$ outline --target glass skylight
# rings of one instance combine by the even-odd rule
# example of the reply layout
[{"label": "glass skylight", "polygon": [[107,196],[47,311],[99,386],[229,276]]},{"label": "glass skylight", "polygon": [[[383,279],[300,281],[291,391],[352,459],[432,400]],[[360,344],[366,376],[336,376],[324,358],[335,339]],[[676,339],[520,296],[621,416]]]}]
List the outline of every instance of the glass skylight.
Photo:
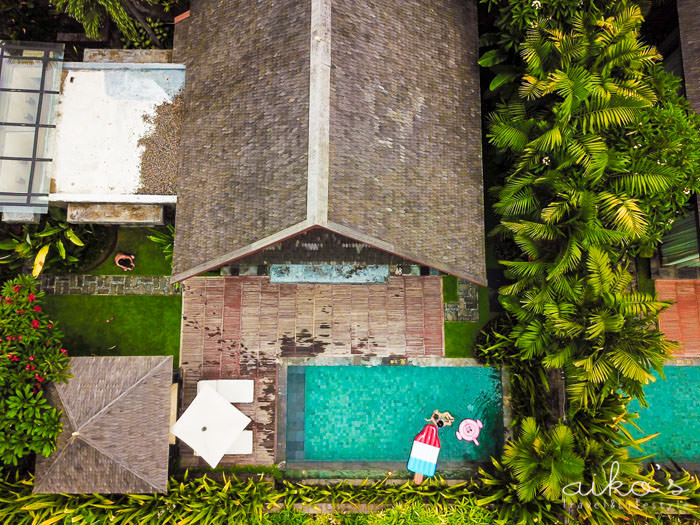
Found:
[{"label": "glass skylight", "polygon": [[52,160],[55,125],[62,70],[64,44],[54,44],[0,41],[0,212],[46,213],[48,206],[48,199],[50,188],[50,177],[49,168]]}]

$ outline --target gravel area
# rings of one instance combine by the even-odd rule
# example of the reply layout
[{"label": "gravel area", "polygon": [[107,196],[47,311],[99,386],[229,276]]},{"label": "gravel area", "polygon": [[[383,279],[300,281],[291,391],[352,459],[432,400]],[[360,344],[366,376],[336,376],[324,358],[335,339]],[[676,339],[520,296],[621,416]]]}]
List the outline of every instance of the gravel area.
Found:
[{"label": "gravel area", "polygon": [[141,158],[141,183],[137,193],[155,195],[172,195],[176,194],[175,184],[177,171],[177,158],[181,134],[183,105],[182,94],[177,94],[170,103],[164,103],[158,106],[153,117],[143,116],[146,122],[153,124],[153,128],[151,132],[139,140],[138,145],[145,148]]}]

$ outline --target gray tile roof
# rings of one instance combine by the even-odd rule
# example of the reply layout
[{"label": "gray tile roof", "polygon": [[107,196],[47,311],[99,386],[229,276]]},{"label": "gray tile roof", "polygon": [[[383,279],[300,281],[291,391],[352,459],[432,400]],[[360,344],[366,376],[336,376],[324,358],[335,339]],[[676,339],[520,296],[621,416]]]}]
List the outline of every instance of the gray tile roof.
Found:
[{"label": "gray tile roof", "polygon": [[315,0],[253,3],[249,9],[236,2],[193,0],[191,18],[176,27],[177,55],[186,57],[185,117],[179,177],[174,272],[177,281],[247,255],[316,226],[477,283],[485,283],[481,133],[476,8],[472,1]]},{"label": "gray tile roof", "polygon": [[187,41],[185,47],[186,78],[179,175],[176,186],[178,195],[174,273],[182,272],[230,251],[276,233],[306,218],[306,178],[308,134],[309,35],[301,29],[310,25],[310,2],[306,0],[275,2],[266,1],[194,0],[191,4],[191,15],[183,24],[187,25]]},{"label": "gray tile roof", "polygon": [[484,280],[483,199],[481,162],[480,102],[476,14],[473,3],[462,0],[429,2],[415,1],[376,0],[372,2],[356,1],[333,1],[331,93],[329,220],[393,245],[396,252],[474,280]]},{"label": "gray tile roof", "polygon": [[57,449],[47,458],[37,457],[34,493],[140,493],[163,492],[167,490],[168,472],[170,397],[170,386],[172,382],[172,356],[147,356],[143,357],[71,357],[71,378],[67,383],[51,384],[47,389],[47,395],[51,403],[60,410],[63,429],[57,440]]},{"label": "gray tile roof", "polygon": [[686,95],[691,105],[695,111],[700,113],[700,3],[696,0],[678,0],[677,5],[681,44],[681,50],[683,62],[683,70],[685,81]]}]

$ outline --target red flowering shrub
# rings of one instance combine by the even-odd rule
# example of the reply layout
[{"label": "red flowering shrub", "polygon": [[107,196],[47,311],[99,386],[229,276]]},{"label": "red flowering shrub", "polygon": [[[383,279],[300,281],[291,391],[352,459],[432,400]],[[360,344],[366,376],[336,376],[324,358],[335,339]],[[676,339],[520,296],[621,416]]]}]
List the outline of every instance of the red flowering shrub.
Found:
[{"label": "red flowering shrub", "polygon": [[61,345],[61,334],[39,305],[44,293],[38,292],[36,281],[29,276],[20,276],[3,284],[0,296],[0,462],[7,464],[16,464],[19,459],[32,453],[40,453],[47,456],[55,449],[55,438],[61,430],[58,411],[48,404],[43,392],[47,383],[53,381],[66,381],[69,364],[67,352]]}]

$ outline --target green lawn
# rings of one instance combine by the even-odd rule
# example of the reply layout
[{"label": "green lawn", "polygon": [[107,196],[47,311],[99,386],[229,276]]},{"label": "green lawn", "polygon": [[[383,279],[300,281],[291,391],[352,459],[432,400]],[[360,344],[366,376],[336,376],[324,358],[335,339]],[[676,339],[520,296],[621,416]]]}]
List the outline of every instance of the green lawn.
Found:
[{"label": "green lawn", "polygon": [[442,277],[443,299],[444,303],[454,303],[459,301],[458,288],[458,281],[457,277],[449,275],[445,275]]},{"label": "green lawn", "polygon": [[45,310],[55,321],[59,322],[59,328],[64,334],[63,342],[70,355],[79,356],[102,355],[172,355],[174,359],[174,366],[178,366],[180,331],[181,305],[181,296],[146,296],[130,295],[108,296],[68,295],[46,295],[43,300]]},{"label": "green lawn", "polygon": [[487,287],[480,286],[478,291],[479,321],[475,322],[471,322],[449,321],[444,323],[445,343],[445,356],[458,358],[473,357],[473,344],[480,330],[492,317],[489,307],[489,291]]},{"label": "green lawn", "polygon": [[[160,246],[148,239],[148,228],[136,227],[120,227],[118,233],[118,238],[116,248],[107,258],[104,262],[88,273],[95,275],[119,275],[123,274],[134,275],[171,275],[171,265],[164,257]],[[135,255],[135,267],[133,271],[125,272],[117,267],[114,261],[114,257],[118,252]]]}]

